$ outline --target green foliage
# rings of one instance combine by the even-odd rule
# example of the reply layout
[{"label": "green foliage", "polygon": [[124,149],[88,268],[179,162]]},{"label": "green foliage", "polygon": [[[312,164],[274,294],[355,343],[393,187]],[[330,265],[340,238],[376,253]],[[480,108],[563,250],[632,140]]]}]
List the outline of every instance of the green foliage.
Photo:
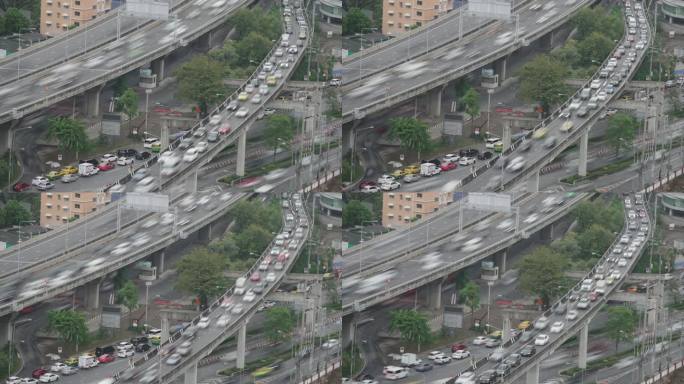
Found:
[{"label": "green foliage", "polygon": [[176,287],[185,292],[195,294],[199,297],[202,306],[206,306],[209,299],[214,297],[225,291],[227,287],[227,281],[223,274],[226,264],[226,260],[225,256],[211,252],[207,249],[203,247],[194,249],[187,255],[182,258],[177,264],[178,277],[176,283]]},{"label": "green foliage", "polygon": [[264,140],[267,145],[273,149],[274,159],[278,148],[287,149],[290,145],[296,131],[296,122],[290,115],[275,114],[268,117],[266,124],[266,129],[264,132]]},{"label": "green foliage", "polygon": [[640,123],[637,119],[630,115],[625,113],[617,113],[610,117],[605,135],[606,139],[610,146],[614,148],[616,152],[616,155],[619,154],[620,149],[628,149],[632,147],[632,144],[638,130]]},{"label": "green foliage", "polygon": [[77,158],[78,157],[78,153],[86,150],[91,146],[86,133],[84,124],[77,120],[66,117],[56,117],[48,119],[48,128],[47,135],[49,139],[54,139],[58,140],[60,150],[63,151],[75,152]]},{"label": "green foliage", "polygon": [[577,44],[577,51],[581,59],[581,63],[585,65],[591,65],[593,61],[594,64],[603,62],[603,61],[611,52],[615,45],[613,41],[602,32],[592,32],[591,34]]},{"label": "green foliage", "polygon": [[603,225],[599,224],[593,224],[577,236],[577,244],[580,249],[580,258],[591,258],[600,257],[603,253],[612,243],[615,239],[615,235]]},{"label": "green foliage", "polygon": [[570,260],[574,260],[582,256],[582,250],[578,244],[577,237],[577,232],[571,231],[566,234],[563,238],[556,240],[552,242],[551,246],[553,250],[561,254],[566,255]]},{"label": "green foliage", "polygon": [[254,224],[263,226],[267,232],[275,232],[279,230],[282,222],[281,211],[277,201],[273,201],[267,204],[262,203],[256,200],[252,201],[242,200],[231,209],[231,213],[235,220],[233,232],[240,232],[251,225]]},{"label": "green foliage", "polygon": [[461,99],[461,103],[463,104],[465,112],[471,117],[471,124],[474,124],[474,119],[479,115],[480,111],[480,96],[478,92],[473,88],[469,88],[465,93]]},{"label": "green foliage", "polygon": [[295,316],[293,312],[289,307],[277,306],[268,309],[265,314],[266,318],[264,324],[265,333],[268,339],[273,342],[279,342],[284,341],[290,338],[296,322]]},{"label": "green foliage", "polygon": [[414,118],[402,117],[392,118],[389,122],[390,128],[388,136],[393,139],[396,138],[400,140],[402,148],[406,150],[416,152],[418,161],[420,158],[420,153],[424,151],[429,150],[431,143],[427,124]]},{"label": "green foliage", "polygon": [[134,310],[138,307],[139,295],[138,288],[132,281],[128,280],[118,289],[116,293],[117,299],[117,303],[122,305],[126,307],[129,311],[129,312]]},{"label": "green foliage", "polygon": [[12,7],[7,9],[3,18],[4,22],[4,34],[21,33],[24,28],[25,29],[30,26],[30,21],[23,15],[19,9]]},{"label": "green foliage", "polygon": [[342,219],[342,226],[345,228],[353,227],[357,225],[363,225],[363,221],[369,221],[373,219],[373,216],[371,212],[361,201],[356,200],[352,200],[347,202],[343,210]]},{"label": "green foliage", "polygon": [[373,24],[372,22],[361,9],[357,8],[350,8],[343,18],[342,25],[342,35],[352,35],[356,33],[360,33],[369,32],[364,29],[372,28]]},{"label": "green foliage", "polygon": [[139,97],[136,91],[131,88],[126,88],[123,93],[119,96],[116,104],[117,110],[124,113],[131,119],[135,118],[138,115]]},{"label": "green foliage", "polygon": [[271,49],[273,45],[270,39],[258,32],[250,32],[248,35],[234,44],[235,52],[239,58],[238,64],[248,65],[251,62],[260,62],[262,58],[266,56]]},{"label": "green foliage", "polygon": [[390,311],[390,318],[389,331],[399,331],[401,335],[401,339],[409,342],[417,344],[419,350],[421,344],[426,344],[430,342],[432,338],[428,324],[427,318],[423,314],[418,312],[419,311],[404,309],[399,309]]},{"label": "green foliage", "polygon": [[582,59],[582,58],[578,50],[578,42],[573,39],[568,39],[564,45],[556,49],[551,52],[551,56],[555,58],[559,62],[565,63],[569,67],[575,67],[579,65]]},{"label": "green foliage", "polygon": [[230,18],[228,22],[235,27],[238,40],[249,35],[250,33],[257,32],[263,35],[269,40],[274,40],[279,38],[282,30],[280,18],[280,14],[275,7],[265,14],[263,9],[256,7],[252,9],[246,8],[241,8]]},{"label": "green foliage", "polygon": [[609,307],[608,310],[608,319],[605,327],[607,330],[607,336],[616,342],[615,347],[617,352],[620,341],[630,341],[633,339],[633,335],[637,325],[637,315],[633,309],[625,306]]},{"label": "green foliage", "polygon": [[580,10],[574,16],[571,21],[577,31],[577,40],[583,40],[595,32],[602,33],[611,40],[617,40],[622,36],[624,28],[622,14],[618,7],[609,11],[606,7],[598,6],[593,8],[587,7]]},{"label": "green foliage", "polygon": [[549,111],[551,107],[567,99],[567,88],[564,81],[569,72],[568,67],[562,62],[549,55],[538,55],[532,60],[524,65],[520,71],[520,86],[519,95],[526,100],[530,102],[538,102],[545,111]]},{"label": "green foliage", "polygon": [[178,96],[182,99],[188,102],[196,102],[203,114],[206,114],[209,106],[221,100],[225,99],[226,88],[223,84],[223,67],[221,63],[212,59],[206,55],[197,55],[177,69],[175,73],[178,83]]},{"label": "green foliage", "polygon": [[459,291],[459,300],[465,304],[469,308],[470,308],[472,320],[474,324],[474,312],[479,309],[480,305],[480,287],[476,283],[472,281],[468,281]]},{"label": "green foliage", "polygon": [[86,323],[86,319],[83,313],[72,310],[50,310],[48,313],[48,330],[56,332],[64,342],[72,344],[85,344],[88,340],[88,332]]},{"label": "green foliage", "polygon": [[4,207],[0,208],[0,222],[3,227],[9,227],[15,225],[20,225],[24,221],[28,221],[32,219],[32,215],[19,201],[12,199],[7,202]]},{"label": "green foliage", "polygon": [[249,226],[239,233],[234,235],[235,244],[239,250],[240,257],[249,259],[250,255],[259,256],[267,247],[270,243],[273,237],[273,235],[262,226],[255,224],[250,224]]},{"label": "green foliage", "polygon": [[538,295],[547,308],[553,300],[566,291],[567,280],[564,273],[569,263],[566,256],[556,252],[551,247],[543,246],[535,249],[529,254],[525,255],[519,264],[520,275],[519,280],[520,288],[528,293]]},{"label": "green foliage", "polygon": [[[0,348],[0,380],[5,380],[8,376],[8,374],[13,374],[20,370],[22,366],[21,359],[17,352],[17,349],[13,347],[12,348],[9,343]],[[10,359],[10,351],[12,354],[12,358]],[[11,359],[11,368],[10,365],[10,361]]]}]

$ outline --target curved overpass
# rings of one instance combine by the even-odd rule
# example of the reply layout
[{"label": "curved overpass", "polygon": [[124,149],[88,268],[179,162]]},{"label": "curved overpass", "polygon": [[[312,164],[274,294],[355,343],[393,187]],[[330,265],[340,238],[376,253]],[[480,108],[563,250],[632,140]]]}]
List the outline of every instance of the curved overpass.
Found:
[{"label": "curved overpass", "polygon": [[[532,10],[525,6],[518,14],[518,35],[515,39],[516,23],[505,23],[497,22],[482,28],[469,44],[459,46],[458,42],[416,59],[409,61],[398,67],[391,70],[389,74],[385,72],[368,77],[362,84],[355,84],[355,89],[343,96],[343,118],[347,121],[361,118],[366,115],[374,113],[410,99],[463,76],[489,63],[505,57],[525,45],[547,34],[567,21],[572,14],[591,1],[571,1],[556,5],[556,13],[541,24],[536,22],[547,12],[554,11]],[[506,32],[510,33],[509,40],[502,45],[492,44],[497,37]]]}]

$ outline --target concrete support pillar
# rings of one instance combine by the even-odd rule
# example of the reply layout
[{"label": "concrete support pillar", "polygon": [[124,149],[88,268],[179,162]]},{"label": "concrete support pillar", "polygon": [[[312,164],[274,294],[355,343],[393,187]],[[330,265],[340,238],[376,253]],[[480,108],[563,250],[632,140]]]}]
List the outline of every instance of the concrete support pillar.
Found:
[{"label": "concrete support pillar", "polygon": [[160,82],[165,79],[165,57],[161,57],[157,59],[152,61],[151,66],[152,72],[157,75],[157,82]]},{"label": "concrete support pillar", "polygon": [[101,86],[97,86],[89,90],[84,93],[84,115],[93,118],[99,116],[100,112],[100,97],[103,87]]},{"label": "concrete support pillar", "polygon": [[0,345],[6,346],[5,345],[13,340],[14,325],[15,315],[11,313],[4,316],[0,317]]},{"label": "concrete support pillar", "polygon": [[509,120],[504,120],[502,130],[502,136],[503,150],[506,151],[511,145],[512,138],[511,135],[511,121]]},{"label": "concrete support pillar", "polygon": [[190,367],[185,371],[184,378],[184,384],[197,384],[197,363],[190,365]]},{"label": "concrete support pillar", "polygon": [[540,234],[541,239],[544,240],[552,240],[554,237],[554,224],[550,224],[545,227],[541,229]]},{"label": "concrete support pillar", "polygon": [[246,134],[247,134],[246,130],[243,130],[238,139],[238,146],[236,164],[236,175],[241,176],[245,176],[245,168],[246,146]]},{"label": "concrete support pillar", "polygon": [[170,330],[168,314],[164,313],[166,312],[162,312],[160,313],[161,323],[161,343],[163,343],[170,338]]},{"label": "concrete support pillar", "polygon": [[427,104],[426,106],[426,110],[429,115],[433,117],[441,117],[441,103],[442,99],[443,87],[438,87],[431,90],[426,94],[426,100]]},{"label": "concrete support pillar", "polygon": [[587,176],[587,167],[588,149],[589,129],[584,134],[582,134],[579,140],[579,155],[578,176]]},{"label": "concrete support pillar", "polygon": [[211,238],[212,230],[212,224],[210,223],[199,229],[198,234],[198,240],[203,241],[207,241]]},{"label": "concrete support pillar", "polygon": [[237,346],[237,354],[236,367],[239,369],[244,369],[245,365],[246,335],[247,328],[246,327],[246,321],[240,327],[238,331]]},{"label": "concrete support pillar", "polygon": [[508,341],[511,337],[511,323],[510,316],[508,313],[504,313],[503,316],[502,335],[502,339],[504,342]]},{"label": "concrete support pillar", "polygon": [[165,249],[162,249],[154,254],[153,257],[153,265],[157,267],[157,278],[159,279],[161,274],[164,273],[165,269]]},{"label": "concrete support pillar", "polygon": [[527,371],[526,374],[526,384],[538,384],[539,382],[539,363],[532,365]]},{"label": "concrete support pillar", "polygon": [[579,369],[587,369],[587,356],[588,338],[588,334],[589,326],[587,322],[580,330],[579,333],[579,344],[578,365]]},{"label": "concrete support pillar", "polygon": [[507,268],[507,249],[503,249],[502,251],[498,252],[495,256],[495,262],[499,269],[499,275],[500,277],[506,272]]},{"label": "concrete support pillar", "polygon": [[527,192],[530,193],[537,193],[539,190],[540,177],[539,172],[534,172],[536,173],[532,175],[528,178],[527,183]]},{"label": "concrete support pillar", "polygon": [[342,325],[342,335],[343,347],[345,347],[354,340],[355,336],[355,326],[356,316],[354,313],[343,318]]},{"label": "concrete support pillar", "polygon": [[162,119],[161,124],[161,131],[160,140],[161,148],[167,148],[169,145],[169,120],[165,119]]},{"label": "concrete support pillar", "polygon": [[500,84],[507,79],[507,62],[508,56],[505,56],[495,62],[495,73],[498,74],[499,85]]},{"label": "concrete support pillar", "polygon": [[97,279],[88,283],[83,286],[86,307],[89,309],[98,309],[100,302],[99,297],[100,299],[100,292],[101,280]]},{"label": "concrete support pillar", "polygon": [[433,309],[440,309],[442,300],[441,298],[443,278],[438,280],[431,282],[419,288],[418,287],[419,302],[426,304],[428,308]]}]

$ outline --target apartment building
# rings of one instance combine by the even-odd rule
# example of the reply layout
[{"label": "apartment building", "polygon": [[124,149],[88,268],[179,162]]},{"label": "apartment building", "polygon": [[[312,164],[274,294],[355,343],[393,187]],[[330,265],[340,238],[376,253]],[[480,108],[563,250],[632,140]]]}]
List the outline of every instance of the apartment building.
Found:
[{"label": "apartment building", "polygon": [[67,31],[70,26],[76,27],[84,24],[103,15],[111,10],[111,0],[41,0],[40,33],[47,36],[56,36]]},{"label": "apartment building", "polygon": [[411,29],[425,24],[445,14],[452,9],[453,4],[452,0],[383,0],[383,19],[382,34],[390,36],[397,36]]},{"label": "apartment building", "polygon": [[41,192],[40,217],[40,223],[41,227],[54,229],[66,224],[68,221],[78,219],[103,208],[111,199],[109,193],[101,192]]},{"label": "apartment building", "polygon": [[448,192],[388,192],[383,194],[382,225],[389,228],[400,228],[408,225],[411,221],[420,219],[428,216],[436,212],[445,207],[453,201],[453,194]]}]

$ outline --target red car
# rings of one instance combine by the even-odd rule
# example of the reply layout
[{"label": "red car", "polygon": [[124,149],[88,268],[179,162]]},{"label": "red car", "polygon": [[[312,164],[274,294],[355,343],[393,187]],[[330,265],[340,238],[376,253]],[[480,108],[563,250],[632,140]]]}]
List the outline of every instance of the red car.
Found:
[{"label": "red car", "polygon": [[362,180],[359,184],[359,189],[364,189],[362,188],[368,187],[377,186],[377,183],[373,181],[369,180]]},{"label": "red car", "polygon": [[14,183],[13,190],[16,192],[22,192],[26,190],[30,189],[31,186],[28,184],[23,182],[19,182],[15,184]]},{"label": "red car", "polygon": [[277,261],[282,263],[286,261],[287,259],[287,253],[282,253],[278,255],[277,260]]},{"label": "red car", "polygon": [[258,272],[254,272],[250,277],[250,280],[254,282],[256,282],[260,281],[260,274]]},{"label": "red car", "polygon": [[33,308],[32,306],[28,306],[19,310],[19,313],[22,314],[28,314],[33,312]]},{"label": "red car", "polygon": [[101,363],[107,363],[111,362],[115,360],[114,356],[113,356],[109,354],[104,354],[98,357],[98,362]]},{"label": "red car", "polygon": [[451,162],[442,162],[440,166],[441,171],[447,171],[455,169],[457,167],[455,163]]},{"label": "red car", "polygon": [[467,347],[465,344],[461,344],[459,343],[457,344],[453,344],[451,348],[452,352],[463,351],[467,349]]},{"label": "red car", "polygon": [[43,375],[48,372],[46,369],[42,368],[36,368],[32,373],[32,377],[38,379]]},{"label": "red car", "polygon": [[218,131],[221,134],[227,134],[231,131],[231,127],[230,124],[226,123],[221,126]]},{"label": "red car", "polygon": [[114,168],[114,166],[108,163],[100,163],[97,168],[101,171],[106,171],[110,170]]}]

